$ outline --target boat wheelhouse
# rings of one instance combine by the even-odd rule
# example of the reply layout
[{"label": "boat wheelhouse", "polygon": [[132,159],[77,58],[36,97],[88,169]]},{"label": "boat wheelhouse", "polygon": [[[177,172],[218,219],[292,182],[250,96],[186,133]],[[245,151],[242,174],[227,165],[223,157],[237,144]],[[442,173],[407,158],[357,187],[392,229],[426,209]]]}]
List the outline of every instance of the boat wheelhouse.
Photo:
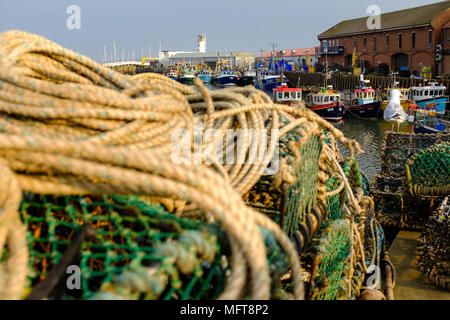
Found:
[{"label": "boat wheelhouse", "polygon": [[446,87],[442,85],[438,85],[437,83],[430,83],[430,85],[419,87],[411,87],[410,92],[410,96],[413,103],[417,105],[422,109],[426,109],[435,108],[437,114],[443,114],[445,111],[446,105],[448,98],[446,95]]},{"label": "boat wheelhouse", "polygon": [[365,80],[361,77],[361,86],[357,87],[354,92],[355,99],[351,101],[347,109],[349,113],[355,116],[365,118],[377,118],[379,114],[381,107],[381,101],[377,100],[376,92],[373,88],[365,84],[370,82],[369,80]]},{"label": "boat wheelhouse", "polygon": [[172,78],[170,79],[176,80],[178,79],[178,75],[177,71],[171,70],[167,73],[167,77]]},{"label": "boat wheelhouse", "polygon": [[278,87],[273,89],[273,98],[274,102],[278,103],[291,105],[292,104],[300,103],[302,100],[302,89],[300,88],[289,88],[286,83],[282,83],[280,87],[279,85]]},{"label": "boat wheelhouse", "polygon": [[216,84],[223,85],[235,85],[237,84],[238,76],[236,72],[232,70],[223,70],[219,72],[216,77]]},{"label": "boat wheelhouse", "polygon": [[202,81],[206,83],[210,83],[212,81],[213,75],[213,71],[211,70],[205,69],[207,70],[201,70],[197,75],[198,78],[202,80]]},{"label": "boat wheelhouse", "polygon": [[261,70],[257,72],[256,81],[256,85],[258,88],[269,92],[281,84],[283,76],[279,73],[275,73],[271,70],[267,69],[268,70]]},{"label": "boat wheelhouse", "polygon": [[343,114],[345,113],[345,109],[340,99],[340,95],[335,91],[328,88],[322,88],[319,92],[313,93],[308,94],[306,98],[306,106],[311,110],[315,112],[320,116],[325,119],[329,121],[338,121],[342,120]]},{"label": "boat wheelhouse", "polygon": [[186,69],[181,75],[178,80],[182,83],[185,84],[193,84],[194,82],[195,76],[194,72],[190,69]]}]

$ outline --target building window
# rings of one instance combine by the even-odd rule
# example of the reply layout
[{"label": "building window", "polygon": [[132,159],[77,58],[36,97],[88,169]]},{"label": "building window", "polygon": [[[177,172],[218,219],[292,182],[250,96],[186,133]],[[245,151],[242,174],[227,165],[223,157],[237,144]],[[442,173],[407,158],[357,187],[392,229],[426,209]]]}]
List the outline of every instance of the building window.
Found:
[{"label": "building window", "polygon": [[402,35],[400,32],[398,35],[398,49],[401,49],[402,47]]},{"label": "building window", "polygon": [[386,34],[385,39],[386,49],[390,48],[389,47],[389,34]]},{"label": "building window", "polygon": [[428,48],[432,48],[432,30],[429,30],[428,33]]},{"label": "building window", "polygon": [[327,47],[327,41],[325,40],[322,41],[322,46],[323,48]]},{"label": "building window", "polygon": [[366,37],[363,37],[363,50],[367,50],[366,49],[367,40]]},{"label": "building window", "polygon": [[377,38],[375,35],[373,38],[373,50],[376,51],[377,49]]},{"label": "building window", "polygon": [[358,50],[357,49],[357,40],[358,39],[354,38],[353,43],[354,51]]},{"label": "building window", "polygon": [[416,44],[416,36],[415,32],[412,32],[411,35],[411,48],[415,48]]},{"label": "building window", "polygon": [[339,39],[337,39],[336,42],[336,46],[339,46]]}]

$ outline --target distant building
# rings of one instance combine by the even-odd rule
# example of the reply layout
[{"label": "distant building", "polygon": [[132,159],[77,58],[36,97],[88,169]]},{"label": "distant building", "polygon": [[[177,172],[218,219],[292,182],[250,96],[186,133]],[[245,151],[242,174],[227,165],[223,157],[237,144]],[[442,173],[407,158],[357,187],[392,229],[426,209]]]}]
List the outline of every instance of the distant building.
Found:
[{"label": "distant building", "polygon": [[193,66],[197,64],[206,64],[215,69],[217,61],[228,61],[228,65],[231,67],[237,67],[242,65],[247,66],[253,66],[255,61],[255,57],[253,53],[243,52],[206,52],[206,34],[199,34],[197,42],[197,52],[179,51],[173,51],[167,50],[159,52],[159,63],[165,66],[173,66],[181,63],[187,65]]},{"label": "distant building", "polygon": [[[276,50],[273,54],[273,58],[275,63],[283,63],[290,64],[294,65],[294,70],[302,70],[303,66],[307,64],[308,56],[310,56],[310,62],[312,67],[317,62],[320,55],[320,47],[312,47],[310,48],[301,48],[280,50]],[[272,56],[272,51],[266,51],[255,57],[256,63],[261,63],[267,67]]]},{"label": "distant building", "polygon": [[445,1],[423,6],[381,14],[380,18],[381,28],[376,30],[368,29],[367,23],[368,17],[342,21],[319,35],[318,38],[321,43],[321,59],[324,63],[326,55],[329,65],[338,64],[351,71],[352,55],[354,51],[360,54],[359,60],[367,62],[368,66],[376,66],[382,63],[388,64],[393,71],[399,71],[405,74],[413,72],[420,73],[423,66],[430,66],[434,73],[440,75],[444,70],[448,70],[448,59],[440,59],[436,54],[443,40],[442,35],[443,28],[448,25],[450,18],[450,1]]},{"label": "distant building", "polygon": [[436,53],[437,55],[436,60],[442,60],[443,70],[442,68],[442,73],[445,74],[450,75],[450,20],[442,29],[442,49],[441,51]]}]

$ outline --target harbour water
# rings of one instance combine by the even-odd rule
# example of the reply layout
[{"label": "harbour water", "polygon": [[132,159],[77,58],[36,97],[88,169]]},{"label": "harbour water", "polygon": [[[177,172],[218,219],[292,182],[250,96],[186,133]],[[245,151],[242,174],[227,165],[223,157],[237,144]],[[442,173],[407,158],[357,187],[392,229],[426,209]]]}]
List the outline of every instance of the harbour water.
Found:
[{"label": "harbour water", "polygon": [[[364,152],[356,157],[360,168],[366,175],[366,176],[370,182],[374,175],[380,171],[381,167],[381,154],[382,142],[385,132],[391,130],[392,125],[381,118],[376,120],[369,120],[354,118],[345,118],[342,122],[333,124],[344,133],[346,137],[354,139],[359,142]],[[410,132],[412,127],[411,123],[405,122],[400,127],[400,131],[405,132]],[[348,151],[344,148],[341,148],[341,151],[344,156],[348,155]],[[396,131],[396,125],[394,129]]]}]

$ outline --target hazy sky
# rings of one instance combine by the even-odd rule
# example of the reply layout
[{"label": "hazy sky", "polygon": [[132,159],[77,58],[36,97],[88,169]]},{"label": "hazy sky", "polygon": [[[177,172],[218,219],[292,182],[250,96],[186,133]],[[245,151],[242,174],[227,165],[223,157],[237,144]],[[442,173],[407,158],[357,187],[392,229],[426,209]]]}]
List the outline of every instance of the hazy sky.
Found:
[{"label": "hazy sky", "polygon": [[[270,43],[279,43],[278,49],[308,47],[318,45],[317,35],[342,20],[366,16],[367,7],[374,4],[379,6],[382,12],[386,12],[438,2],[434,0],[261,0],[168,0],[162,1],[128,0],[124,1],[108,0],[0,0],[0,31],[19,29],[42,35],[98,61],[103,61],[104,44],[107,46],[108,54],[112,51],[112,42],[116,42],[118,58],[122,56],[122,49],[131,56],[134,47],[136,59],[141,57],[142,48],[147,57],[150,45],[154,56],[161,40],[163,49],[192,51],[196,50],[197,34],[204,32],[207,36],[207,51],[234,50],[257,52],[261,49],[270,50]],[[66,26],[66,21],[69,16],[66,12],[67,6],[74,4],[81,8],[81,30],[69,30]]]}]

